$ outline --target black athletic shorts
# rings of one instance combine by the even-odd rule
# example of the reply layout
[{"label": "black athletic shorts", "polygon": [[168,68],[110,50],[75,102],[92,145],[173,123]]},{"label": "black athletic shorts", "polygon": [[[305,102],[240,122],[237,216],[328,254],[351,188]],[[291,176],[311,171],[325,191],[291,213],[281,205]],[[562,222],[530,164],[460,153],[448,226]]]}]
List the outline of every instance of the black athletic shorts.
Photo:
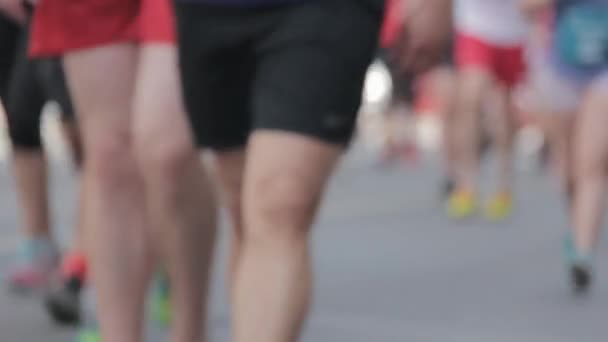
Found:
[{"label": "black athletic shorts", "polygon": [[14,68],[10,78],[9,89],[9,98],[7,101],[18,103],[18,112],[22,113],[26,107],[38,108],[42,108],[47,101],[54,101],[58,103],[63,113],[66,118],[72,118],[74,114],[73,108],[67,87],[62,63],[60,58],[53,58],[33,59],[28,56],[28,49],[30,38],[29,25],[26,25],[20,37],[15,58]]},{"label": "black athletic shorts", "polygon": [[7,86],[6,96],[2,99],[6,110],[9,134],[13,145],[17,147],[38,149],[41,145],[40,128],[42,110],[47,101],[54,101],[58,103],[61,109],[63,120],[74,120],[74,112],[67,87],[61,62],[59,58],[32,59],[28,57],[29,33],[28,24],[20,31],[17,47],[13,57],[14,61]]},{"label": "black athletic shorts", "polygon": [[253,9],[180,3],[176,5],[179,37],[180,67],[186,106],[199,145],[216,149],[229,149],[244,146],[251,132],[260,129],[287,131],[317,138],[329,143],[344,145],[348,143],[354,131],[366,71],[376,50],[383,11],[372,4],[383,2],[378,0],[311,0],[301,4]]}]

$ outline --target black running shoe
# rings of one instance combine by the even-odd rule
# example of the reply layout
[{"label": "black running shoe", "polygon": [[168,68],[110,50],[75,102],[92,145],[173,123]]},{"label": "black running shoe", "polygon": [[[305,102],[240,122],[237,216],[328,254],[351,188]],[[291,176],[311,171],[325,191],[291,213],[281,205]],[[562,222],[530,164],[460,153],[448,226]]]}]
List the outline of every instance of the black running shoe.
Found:
[{"label": "black running shoe", "polygon": [[447,200],[454,191],[455,189],[455,182],[450,178],[452,177],[445,177],[442,181],[441,188],[441,192],[440,190],[441,195],[444,200]]},{"label": "black running shoe", "polygon": [[57,323],[63,325],[76,325],[80,323],[81,319],[80,294],[82,286],[82,282],[78,279],[74,278],[67,281],[61,286],[48,293],[46,297],[45,304],[47,311],[53,320]]},{"label": "black running shoe", "polygon": [[586,264],[581,263],[577,263],[572,265],[570,270],[570,274],[572,286],[575,293],[583,294],[588,292],[591,286],[592,280],[592,272],[590,267]]},{"label": "black running shoe", "polygon": [[478,156],[480,160],[487,156],[490,151],[492,147],[492,138],[489,133],[485,132],[486,133],[483,133],[478,143]]}]

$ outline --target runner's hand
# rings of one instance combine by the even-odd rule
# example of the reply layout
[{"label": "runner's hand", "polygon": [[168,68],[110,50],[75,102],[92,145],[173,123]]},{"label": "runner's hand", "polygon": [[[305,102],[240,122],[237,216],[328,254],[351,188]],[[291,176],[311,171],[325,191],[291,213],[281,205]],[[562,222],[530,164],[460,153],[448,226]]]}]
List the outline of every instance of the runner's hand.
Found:
[{"label": "runner's hand", "polygon": [[426,71],[440,62],[447,48],[450,37],[452,33],[452,0],[417,0],[412,2],[408,11],[403,34],[399,46],[399,52],[402,67],[407,71],[417,73]]},{"label": "runner's hand", "polygon": [[19,23],[24,23],[26,19],[27,14],[25,9],[23,5],[23,0],[0,0],[0,10]]}]

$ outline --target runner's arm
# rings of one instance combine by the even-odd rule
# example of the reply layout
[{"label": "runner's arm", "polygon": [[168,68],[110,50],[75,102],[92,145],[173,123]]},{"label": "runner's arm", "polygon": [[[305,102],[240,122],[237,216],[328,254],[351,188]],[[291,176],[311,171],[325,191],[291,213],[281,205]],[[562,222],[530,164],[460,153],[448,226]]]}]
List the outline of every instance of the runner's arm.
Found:
[{"label": "runner's arm", "polygon": [[414,72],[423,72],[436,65],[441,59],[446,50],[452,32],[453,24],[453,0],[409,0],[407,4],[407,18],[405,21],[404,33],[401,44],[402,47],[400,52],[402,65],[406,70]]}]

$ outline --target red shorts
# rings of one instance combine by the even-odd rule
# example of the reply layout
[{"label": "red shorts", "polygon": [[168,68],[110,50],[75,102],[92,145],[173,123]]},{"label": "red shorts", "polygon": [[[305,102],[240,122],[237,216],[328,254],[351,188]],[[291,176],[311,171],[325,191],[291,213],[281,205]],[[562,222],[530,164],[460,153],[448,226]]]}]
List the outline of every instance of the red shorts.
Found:
[{"label": "red shorts", "polygon": [[481,68],[488,71],[499,81],[510,87],[517,85],[523,78],[526,68],[524,60],[524,50],[523,46],[507,47],[503,47],[491,44],[472,36],[461,34],[456,37],[455,50],[455,55],[456,63],[459,69],[470,67]]},{"label": "red shorts", "polygon": [[175,43],[175,19],[170,0],[40,0],[37,5],[32,26],[32,39],[30,51],[33,56],[45,56],[60,55],[68,51],[91,48],[103,45],[125,42],[148,43]]}]

